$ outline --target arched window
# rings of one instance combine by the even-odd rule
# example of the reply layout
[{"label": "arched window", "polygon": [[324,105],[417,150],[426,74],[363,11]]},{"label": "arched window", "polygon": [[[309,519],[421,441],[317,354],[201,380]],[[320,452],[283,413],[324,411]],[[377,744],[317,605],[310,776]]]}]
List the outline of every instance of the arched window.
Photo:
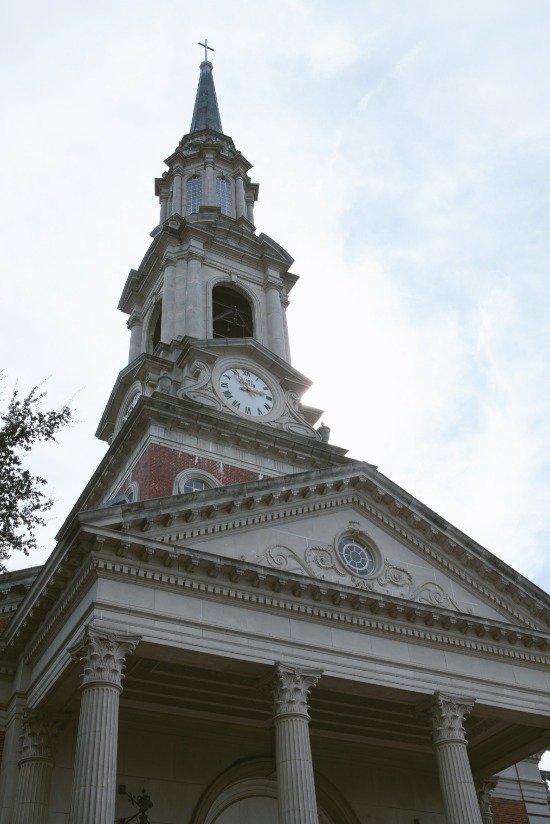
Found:
[{"label": "arched window", "polygon": [[139,500],[139,487],[136,481],[132,481],[126,489],[124,493],[129,503],[131,503]]},{"label": "arched window", "polygon": [[159,300],[152,312],[148,325],[147,337],[148,339],[148,351],[152,353],[161,339],[162,315],[162,301]]},{"label": "arched window", "polygon": [[193,469],[189,469],[181,472],[177,475],[174,481],[173,494],[189,494],[218,486],[219,482],[212,476],[208,473]]},{"label": "arched window", "polygon": [[241,338],[253,336],[253,321],[252,308],[248,300],[238,291],[228,286],[220,285],[214,287],[212,294],[213,312],[213,338]]},{"label": "arched window", "polygon": [[186,214],[188,215],[195,212],[198,212],[202,205],[202,177],[199,175],[195,175],[187,180]]},{"label": "arched window", "polygon": [[221,210],[222,214],[232,216],[231,181],[222,176],[217,176],[216,181],[216,204]]}]

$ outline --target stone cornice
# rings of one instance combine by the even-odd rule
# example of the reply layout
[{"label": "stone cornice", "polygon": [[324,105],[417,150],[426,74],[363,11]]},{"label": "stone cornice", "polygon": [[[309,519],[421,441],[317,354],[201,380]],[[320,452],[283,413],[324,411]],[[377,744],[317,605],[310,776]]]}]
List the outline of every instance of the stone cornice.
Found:
[{"label": "stone cornice", "polygon": [[550,635],[500,622],[406,601],[397,597],[362,592],[350,587],[338,586],[292,573],[282,574],[250,562],[229,559],[196,550],[177,548],[147,539],[138,540],[135,535],[85,527],[79,538],[82,554],[91,553],[54,605],[38,598],[32,609],[11,634],[8,650],[15,656],[32,640],[32,644],[25,651],[25,659],[32,665],[92,581],[104,576],[126,580],[142,585],[173,589],[188,595],[237,603],[310,620],[343,626],[413,642],[435,645],[474,655],[497,657],[517,663],[547,667],[550,662]]},{"label": "stone cornice", "polygon": [[513,622],[535,629],[541,624],[549,624],[550,611],[547,596],[496,558],[441,519],[437,525],[426,520],[417,509],[394,498],[388,503],[388,494],[381,495],[377,469],[371,465],[350,462],[341,467],[272,478],[254,483],[210,490],[194,497],[191,507],[182,506],[186,500],[177,497],[132,505],[126,511],[125,522],[128,528],[140,532],[140,522],[145,517],[150,525],[165,526],[165,519],[169,514],[172,522],[170,532],[161,537],[162,541],[184,543],[197,537],[232,530],[330,510],[351,505],[385,530],[411,546],[433,564],[477,594],[486,602]]},{"label": "stone cornice", "polygon": [[[191,496],[177,496],[83,513],[66,524],[63,545],[58,545],[6,629],[0,646],[12,655],[22,650],[34,634],[31,658],[50,635],[92,577],[99,574],[134,576],[122,570],[140,566],[140,580],[160,586],[172,586],[215,597],[230,597],[323,620],[350,623],[383,633],[400,634],[424,642],[433,642],[486,655],[504,656],[514,660],[548,665],[549,634],[526,616],[530,611],[540,625],[548,622],[548,597],[469,539],[461,543],[461,534],[444,521],[429,524],[421,507],[393,498],[395,514],[382,486],[383,478],[370,464],[347,462],[343,466],[204,491]],[[258,565],[179,548],[199,533],[203,537],[309,514],[317,514],[350,505],[405,542],[509,618],[511,624],[490,620],[388,596],[333,585],[307,576],[283,573]],[[153,526],[167,530],[157,540],[148,537]],[[93,559],[83,560],[96,541]],[[193,570],[199,570],[207,583],[200,583]],[[117,555],[123,560],[112,562],[104,559]],[[235,585],[240,581],[247,595]],[[213,578],[224,583],[212,586]]]},{"label": "stone cornice", "polygon": [[92,555],[27,651],[26,658],[31,664],[77,598],[84,584],[92,577],[112,577],[146,586],[172,589],[192,596],[212,598],[294,615],[301,618],[344,626],[414,642],[434,644],[472,654],[502,658],[515,662],[547,667],[550,662],[550,635],[500,622],[406,601],[398,597],[362,592],[348,586],[336,586],[293,573],[281,573],[250,562],[229,559],[196,550],[177,548],[127,534],[114,534],[105,529],[102,536],[95,530],[85,528],[80,540],[94,541]]}]

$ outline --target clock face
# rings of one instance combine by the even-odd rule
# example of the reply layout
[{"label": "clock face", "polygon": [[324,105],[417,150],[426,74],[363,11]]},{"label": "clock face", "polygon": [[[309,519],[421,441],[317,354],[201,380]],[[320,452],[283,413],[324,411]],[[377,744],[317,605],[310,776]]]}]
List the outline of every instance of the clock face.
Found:
[{"label": "clock face", "polygon": [[275,402],[273,392],[269,386],[264,380],[249,369],[237,367],[232,367],[226,369],[221,375],[219,380],[221,397],[232,410],[244,416],[256,418],[267,415],[272,411]]}]

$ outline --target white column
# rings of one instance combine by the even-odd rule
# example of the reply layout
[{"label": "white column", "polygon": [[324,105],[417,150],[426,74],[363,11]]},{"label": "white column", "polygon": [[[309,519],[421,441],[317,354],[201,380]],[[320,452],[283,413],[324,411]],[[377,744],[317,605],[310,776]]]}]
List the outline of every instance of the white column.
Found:
[{"label": "white column", "polygon": [[160,196],[160,223],[162,224],[167,219],[168,203],[168,197],[167,193]]},{"label": "white column", "polygon": [[238,174],[236,178],[236,217],[247,217],[245,197],[244,183],[242,175]]},{"label": "white column", "polygon": [[187,174],[182,177],[182,216],[187,216],[187,203],[188,181],[191,175]]},{"label": "white column", "polygon": [[317,684],[322,672],[307,668],[298,668],[278,663],[275,666],[275,673],[270,682],[273,691],[274,703],[274,717],[279,818],[279,824],[318,824],[317,807],[309,732],[308,696],[309,690]]},{"label": "white column", "polygon": [[202,268],[202,262],[200,257],[191,254],[188,259],[188,266],[187,289],[185,311],[185,326],[187,335],[197,338],[201,338],[206,337],[205,320],[205,310],[203,297]]},{"label": "white column", "polygon": [[128,320],[127,325],[131,332],[129,351],[129,364],[142,353],[142,343],[143,321],[140,308],[135,308],[132,312]]},{"label": "white column", "polygon": [[187,261],[184,259],[178,259],[176,263],[175,276],[175,300],[174,323],[174,338],[187,334],[186,329],[186,307],[187,267]]},{"label": "white column", "polygon": [[51,777],[54,764],[54,754],[57,744],[57,723],[50,719],[36,714],[25,714],[22,723],[20,768],[17,785],[13,824],[46,824],[48,820]]},{"label": "white column", "polygon": [[175,299],[176,262],[171,260],[166,260],[164,268],[164,276],[162,300],[161,340],[164,344],[170,344],[174,338]]},{"label": "white column", "polygon": [[180,173],[176,173],[174,176],[173,190],[173,194],[172,213],[182,214],[182,178]]},{"label": "white column", "polygon": [[451,696],[437,691],[432,702],[431,715],[433,730],[433,746],[436,757],[442,794],[445,807],[447,824],[482,824],[482,820],[469,760],[463,722],[473,709],[474,699]]},{"label": "white column", "polygon": [[205,162],[205,188],[203,205],[208,206],[216,206],[214,178],[214,161],[213,157],[208,156]]},{"label": "white column", "polygon": [[19,769],[18,764],[20,753],[20,740],[22,720],[24,716],[24,700],[17,695],[9,707],[5,734],[0,774],[0,824],[13,824],[13,810]]},{"label": "white column", "polygon": [[246,215],[249,222],[254,226],[254,201],[252,195],[246,197]]},{"label": "white column", "polygon": [[281,302],[280,281],[269,278],[267,282],[266,293],[267,322],[268,342],[268,348],[277,355],[284,359],[286,356],[286,350],[283,317],[283,311]]},{"label": "white column", "polygon": [[87,626],[83,640],[68,650],[71,656],[83,663],[82,695],[74,765],[73,784],[69,824],[113,824],[115,813],[116,781],[116,767],[118,736],[118,712],[125,657],[134,650],[140,637],[123,634],[110,634]]}]

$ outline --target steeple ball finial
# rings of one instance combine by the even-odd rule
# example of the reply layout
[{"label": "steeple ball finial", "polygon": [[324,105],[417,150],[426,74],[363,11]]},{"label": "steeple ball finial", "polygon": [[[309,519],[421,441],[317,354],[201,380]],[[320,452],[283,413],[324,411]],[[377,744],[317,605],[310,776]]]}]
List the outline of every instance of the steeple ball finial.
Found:
[{"label": "steeple ball finial", "polygon": [[205,49],[205,58],[200,67],[200,75],[190,132],[194,132],[209,129],[222,133],[223,132],[212,73],[213,67],[208,58],[208,50],[215,50],[208,45],[207,38],[203,43],[198,43]]}]

